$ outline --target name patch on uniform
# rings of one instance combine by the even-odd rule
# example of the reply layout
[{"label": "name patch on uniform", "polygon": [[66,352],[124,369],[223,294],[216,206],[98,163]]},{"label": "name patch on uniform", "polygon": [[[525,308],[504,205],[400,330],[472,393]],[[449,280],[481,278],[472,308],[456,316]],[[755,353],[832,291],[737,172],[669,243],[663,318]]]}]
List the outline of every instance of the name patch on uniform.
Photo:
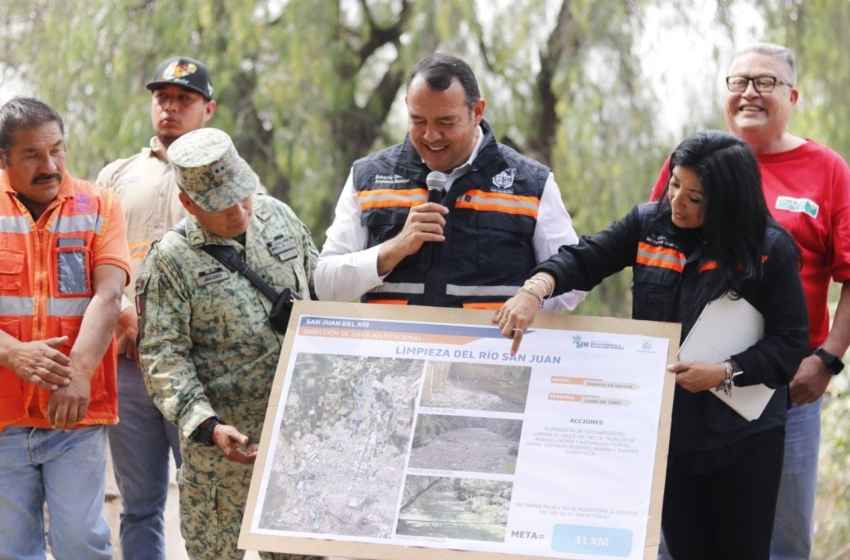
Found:
[{"label": "name patch on uniform", "polygon": [[802,198],[793,198],[785,196],[778,196],[776,202],[775,209],[801,213],[805,213],[809,215],[813,218],[817,218],[819,211],[819,206],[814,202],[808,199]]},{"label": "name patch on uniform", "polygon": [[229,278],[229,272],[220,267],[207,270],[199,273],[198,284],[200,286],[204,286],[213,283],[219,282]]},{"label": "name patch on uniform", "polygon": [[272,256],[276,256],[282,261],[287,261],[297,256],[296,241],[291,237],[286,237],[282,235],[279,235],[270,242],[267,243],[268,250]]}]

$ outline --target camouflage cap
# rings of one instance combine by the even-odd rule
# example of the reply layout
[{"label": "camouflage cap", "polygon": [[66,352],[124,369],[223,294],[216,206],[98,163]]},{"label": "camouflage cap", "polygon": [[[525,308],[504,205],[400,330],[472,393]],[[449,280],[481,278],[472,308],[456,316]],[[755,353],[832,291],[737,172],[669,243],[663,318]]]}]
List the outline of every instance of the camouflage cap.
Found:
[{"label": "camouflage cap", "polygon": [[257,177],[246,162],[239,156],[231,139],[225,132],[212,128],[201,128],[185,134],[172,143],[167,152],[169,158],[175,170],[178,185],[190,199],[204,210],[211,212],[222,211],[239,203],[255,192],[257,185]]}]

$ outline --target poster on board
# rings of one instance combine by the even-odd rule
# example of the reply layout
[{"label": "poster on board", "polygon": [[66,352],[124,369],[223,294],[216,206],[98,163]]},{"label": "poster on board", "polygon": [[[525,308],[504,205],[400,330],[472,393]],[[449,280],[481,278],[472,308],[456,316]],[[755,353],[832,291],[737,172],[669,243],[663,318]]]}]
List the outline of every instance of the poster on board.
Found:
[{"label": "poster on board", "polygon": [[642,559],[656,557],[674,379],[665,366],[676,359],[679,325],[605,318],[539,315],[516,356],[510,356],[510,343],[491,322],[493,311],[315,302],[296,303],[275,378],[238,545],[244,549],[359,558],[489,558]]}]

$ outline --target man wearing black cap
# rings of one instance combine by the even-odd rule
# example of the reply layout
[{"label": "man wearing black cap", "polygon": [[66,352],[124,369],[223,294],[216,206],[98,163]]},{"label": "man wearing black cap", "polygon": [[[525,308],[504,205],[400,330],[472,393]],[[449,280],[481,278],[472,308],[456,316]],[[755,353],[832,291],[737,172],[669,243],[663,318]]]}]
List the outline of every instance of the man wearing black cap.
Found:
[{"label": "man wearing black cap", "polygon": [[117,334],[119,358],[118,372],[119,424],[110,428],[109,439],[115,474],[123,503],[120,533],[122,555],[125,560],[143,559],[154,560],[165,558],[164,514],[169,482],[169,447],[178,466],[182,463],[176,427],[164,419],[145,389],[142,373],[135,361],[135,340],[139,328],[134,302],[135,284],[152,241],[160,237],[187,213],[179,201],[176,181],[166,153],[167,148],[182,135],[205,126],[215,113],[216,103],[213,99],[213,86],[204,63],[191,58],[177,55],[161,62],[147,88],[152,91],[151,120],[155,135],[140,153],[107,165],[98,175],[97,183],[115,190],[121,201],[127,218],[127,236],[131,257],[131,280],[125,289]]}]

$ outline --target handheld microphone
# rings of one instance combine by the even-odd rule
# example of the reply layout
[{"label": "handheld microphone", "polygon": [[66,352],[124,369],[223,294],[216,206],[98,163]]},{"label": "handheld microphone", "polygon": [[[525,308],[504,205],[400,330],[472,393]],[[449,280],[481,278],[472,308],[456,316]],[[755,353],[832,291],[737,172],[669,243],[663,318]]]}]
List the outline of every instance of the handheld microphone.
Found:
[{"label": "handheld microphone", "polygon": [[[441,203],[445,192],[445,185],[447,181],[447,177],[444,173],[437,171],[431,171],[426,178],[426,184],[428,188],[428,196],[427,201],[432,202]],[[420,256],[420,271],[427,272],[431,268],[436,242],[427,242],[423,244]]]}]

